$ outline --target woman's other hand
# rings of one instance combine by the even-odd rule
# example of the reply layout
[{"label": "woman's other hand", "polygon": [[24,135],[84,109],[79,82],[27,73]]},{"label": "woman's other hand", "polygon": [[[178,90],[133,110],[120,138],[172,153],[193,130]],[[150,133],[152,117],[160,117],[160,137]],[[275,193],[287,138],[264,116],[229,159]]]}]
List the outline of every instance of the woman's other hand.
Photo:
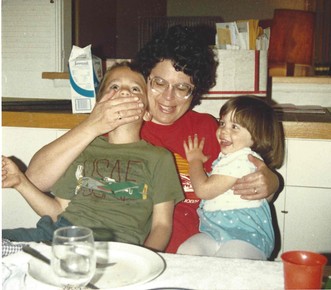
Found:
[{"label": "woman's other hand", "polygon": [[271,201],[279,187],[279,180],[277,175],[267,167],[265,163],[261,160],[249,154],[249,160],[256,166],[257,170],[256,172],[247,175],[237,180],[237,181],[233,187],[234,194],[241,195],[242,199],[250,200],[254,200],[266,198],[269,201]]}]

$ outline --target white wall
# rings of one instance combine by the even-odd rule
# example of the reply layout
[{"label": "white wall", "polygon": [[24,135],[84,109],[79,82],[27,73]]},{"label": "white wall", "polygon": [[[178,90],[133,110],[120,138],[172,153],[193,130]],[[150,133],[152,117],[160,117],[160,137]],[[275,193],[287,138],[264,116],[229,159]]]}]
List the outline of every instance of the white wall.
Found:
[{"label": "white wall", "polygon": [[[62,33],[63,9],[63,4],[62,0],[57,0],[52,3],[50,1],[30,0],[2,0],[2,97],[38,98],[63,99],[70,99],[70,89],[68,80],[59,80],[55,81],[42,79],[42,72],[50,72],[63,71],[63,66],[65,55],[62,54],[63,48],[63,38],[69,36]],[[70,2],[66,0],[66,6]]]},{"label": "white wall", "polygon": [[[7,127],[2,127],[2,154],[6,156],[13,156],[21,161],[22,165],[27,166],[35,152],[45,145],[51,142],[66,132],[67,130],[40,128],[29,128]],[[39,217],[31,208],[26,201],[15,189],[7,188],[1,190],[2,212],[2,228],[6,229],[10,228],[25,227],[34,227],[39,218]]]}]

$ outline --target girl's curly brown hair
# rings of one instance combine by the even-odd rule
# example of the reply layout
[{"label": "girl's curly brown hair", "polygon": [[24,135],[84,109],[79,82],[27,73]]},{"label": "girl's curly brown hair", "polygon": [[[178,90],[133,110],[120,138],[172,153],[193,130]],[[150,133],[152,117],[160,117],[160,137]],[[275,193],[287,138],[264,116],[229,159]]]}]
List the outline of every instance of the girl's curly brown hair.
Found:
[{"label": "girl's curly brown hair", "polygon": [[192,95],[192,101],[190,107],[191,109],[196,105],[200,104],[202,96],[207,93],[216,83],[216,71],[218,63],[215,55],[212,49],[201,35],[201,31],[196,27],[187,27],[180,25],[176,25],[162,30],[155,34],[149,42],[141,49],[133,60],[133,64],[138,67],[146,78],[150,75],[151,71],[160,61],[167,60],[171,60],[176,71],[181,71],[191,77],[191,82],[195,85]]}]

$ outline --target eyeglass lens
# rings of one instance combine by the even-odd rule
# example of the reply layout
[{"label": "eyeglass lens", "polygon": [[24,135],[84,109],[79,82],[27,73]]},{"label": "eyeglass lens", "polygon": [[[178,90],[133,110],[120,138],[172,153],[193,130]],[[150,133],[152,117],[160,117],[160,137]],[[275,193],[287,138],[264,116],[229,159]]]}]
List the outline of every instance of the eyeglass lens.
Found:
[{"label": "eyeglass lens", "polygon": [[[190,85],[183,83],[180,83],[172,85],[174,93],[176,97],[181,99],[185,99],[191,96],[192,92],[192,88]],[[151,88],[156,91],[160,93],[162,93],[166,90],[167,90],[170,85],[167,81],[163,79],[158,77],[155,77],[151,79]]]}]

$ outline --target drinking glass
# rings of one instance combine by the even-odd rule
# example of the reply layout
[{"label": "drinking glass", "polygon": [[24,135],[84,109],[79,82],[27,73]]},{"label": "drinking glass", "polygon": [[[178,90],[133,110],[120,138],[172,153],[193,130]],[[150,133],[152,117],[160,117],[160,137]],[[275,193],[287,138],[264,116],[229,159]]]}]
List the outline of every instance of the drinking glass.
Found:
[{"label": "drinking glass", "polygon": [[280,256],[283,262],[284,268],[284,275],[285,289],[320,289],[322,283],[323,271],[324,267],[327,262],[327,258],[323,255],[313,252],[296,250],[298,251],[291,251],[285,252]]},{"label": "drinking glass", "polygon": [[52,245],[52,255],[51,264],[53,271],[58,278],[61,285],[66,289],[78,289],[87,285],[94,275],[96,266],[96,259],[93,234],[92,230],[86,227],[74,226],[58,228],[54,233]]}]

